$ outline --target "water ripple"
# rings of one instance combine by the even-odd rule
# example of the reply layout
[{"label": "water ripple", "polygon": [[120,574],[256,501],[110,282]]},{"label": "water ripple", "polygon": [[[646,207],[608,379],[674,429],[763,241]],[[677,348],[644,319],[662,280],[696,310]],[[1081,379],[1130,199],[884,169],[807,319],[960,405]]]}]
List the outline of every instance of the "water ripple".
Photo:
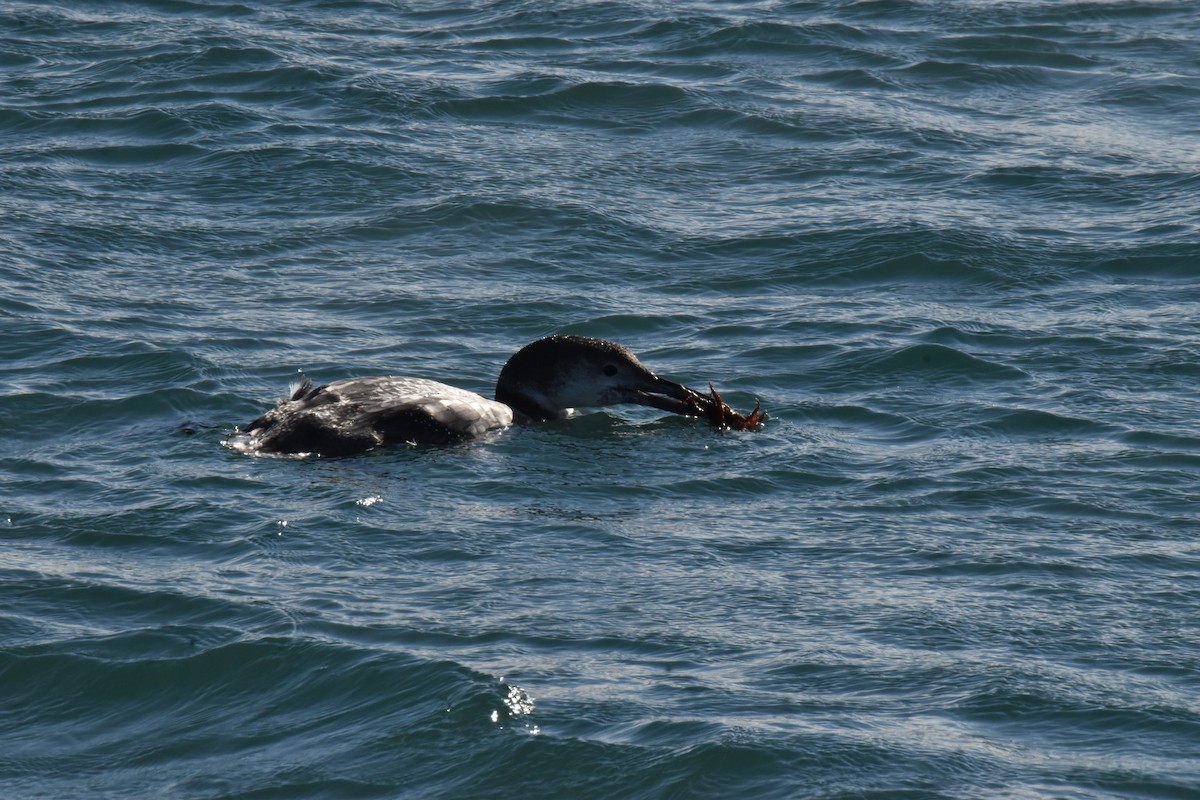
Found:
[{"label": "water ripple", "polygon": [[[9,5],[0,17],[0,429],[5,591],[0,599],[0,793],[7,797],[465,797],[770,797],[1185,796],[1198,781],[1195,634],[1198,318],[1197,19],[1193,2],[772,2],[756,4],[498,1],[420,5],[343,0],[294,3],[147,0],[134,4]],[[715,387],[740,410],[761,399],[772,420],[758,433],[715,432],[703,422],[625,405],[507,431],[463,447],[398,449],[351,459],[245,459],[219,443],[271,404],[300,371],[320,381],[366,374],[417,374],[488,393],[507,357],[530,339],[565,332],[618,339],[670,379]]]}]

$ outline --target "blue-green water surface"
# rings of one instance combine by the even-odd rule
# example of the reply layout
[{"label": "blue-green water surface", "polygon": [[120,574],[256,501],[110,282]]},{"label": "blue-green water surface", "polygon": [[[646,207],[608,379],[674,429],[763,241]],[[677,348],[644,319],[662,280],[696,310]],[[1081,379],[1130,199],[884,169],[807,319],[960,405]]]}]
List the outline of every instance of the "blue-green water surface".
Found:
[{"label": "blue-green water surface", "polygon": [[[1198,798],[1200,793],[1200,15],[1193,0],[679,2],[80,0],[0,3],[0,797],[18,798]],[[701,421],[621,406],[446,448],[397,449],[344,459],[251,458],[221,445],[304,373],[319,382],[366,374],[418,375],[489,394],[503,361],[525,342],[562,331],[619,340],[660,374],[701,388],[710,380],[742,411],[760,399],[772,418],[760,433],[718,433]]]}]

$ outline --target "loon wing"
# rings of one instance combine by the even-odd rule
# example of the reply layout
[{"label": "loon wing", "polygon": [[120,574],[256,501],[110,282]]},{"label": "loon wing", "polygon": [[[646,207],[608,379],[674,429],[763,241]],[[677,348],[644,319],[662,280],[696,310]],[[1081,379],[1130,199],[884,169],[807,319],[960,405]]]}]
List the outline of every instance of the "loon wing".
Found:
[{"label": "loon wing", "polygon": [[251,449],[262,452],[346,455],[389,444],[444,444],[464,441],[513,422],[510,407],[471,392],[430,380],[386,376],[343,380],[314,388],[309,384],[293,388],[290,398],[280,402],[277,407],[248,425],[245,432],[251,436]]}]

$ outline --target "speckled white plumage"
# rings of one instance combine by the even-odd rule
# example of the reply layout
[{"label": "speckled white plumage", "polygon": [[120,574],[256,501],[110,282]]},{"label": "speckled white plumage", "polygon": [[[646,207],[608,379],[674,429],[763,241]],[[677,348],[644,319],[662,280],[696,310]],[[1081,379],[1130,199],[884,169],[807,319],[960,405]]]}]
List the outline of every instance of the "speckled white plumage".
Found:
[{"label": "speckled white plumage", "polygon": [[316,453],[338,455],[390,444],[447,443],[470,439],[513,423],[513,409],[475,393],[436,381],[406,377],[382,376],[341,380],[316,388],[306,381],[294,387],[290,395],[248,426],[244,433],[230,440],[232,445],[246,452]]},{"label": "speckled white plumage", "polygon": [[395,410],[403,408],[418,408],[426,412],[436,421],[466,438],[472,438],[491,430],[513,424],[513,411],[508,406],[464,389],[429,379],[389,377],[359,378],[334,382],[325,387],[326,391],[344,398],[343,402],[369,403],[383,410]]}]

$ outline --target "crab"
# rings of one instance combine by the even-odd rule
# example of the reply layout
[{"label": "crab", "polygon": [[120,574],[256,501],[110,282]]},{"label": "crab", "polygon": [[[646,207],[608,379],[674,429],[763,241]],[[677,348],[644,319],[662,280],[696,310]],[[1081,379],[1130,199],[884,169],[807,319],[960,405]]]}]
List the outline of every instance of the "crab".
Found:
[{"label": "crab", "polygon": [[731,430],[744,431],[755,430],[768,418],[768,414],[760,409],[760,401],[756,400],[755,407],[749,415],[743,416],[724,403],[710,381],[709,384],[709,395],[694,393],[682,401],[689,412],[694,411],[695,416],[706,419],[711,425],[719,430]]}]

